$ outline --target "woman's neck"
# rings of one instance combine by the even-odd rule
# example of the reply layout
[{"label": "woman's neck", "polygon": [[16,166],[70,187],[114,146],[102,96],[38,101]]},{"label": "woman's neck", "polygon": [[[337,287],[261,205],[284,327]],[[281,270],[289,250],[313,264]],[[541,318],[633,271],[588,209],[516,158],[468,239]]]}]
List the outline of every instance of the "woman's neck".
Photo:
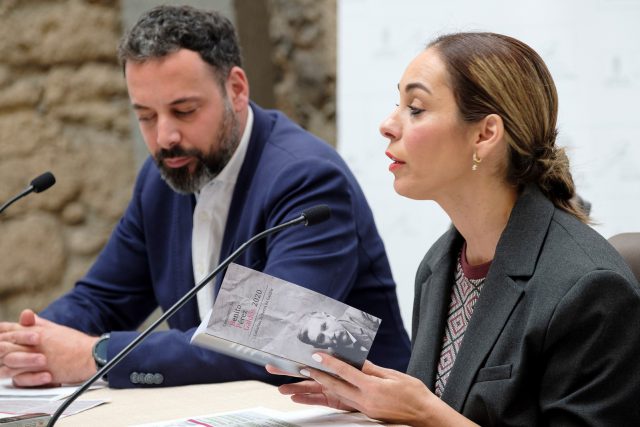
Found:
[{"label": "woman's neck", "polygon": [[470,265],[478,265],[493,260],[498,242],[505,228],[518,196],[516,189],[505,184],[495,184],[482,189],[475,188],[465,193],[450,198],[440,203],[451,219],[455,227],[462,235],[466,242],[466,258]]}]

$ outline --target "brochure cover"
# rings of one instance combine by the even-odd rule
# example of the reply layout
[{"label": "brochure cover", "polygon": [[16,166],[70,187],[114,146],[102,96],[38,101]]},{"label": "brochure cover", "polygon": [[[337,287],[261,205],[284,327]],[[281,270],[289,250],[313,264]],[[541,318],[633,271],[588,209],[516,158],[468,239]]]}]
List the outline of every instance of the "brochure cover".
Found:
[{"label": "brochure cover", "polygon": [[213,307],[191,338],[191,343],[261,365],[271,364],[279,368],[297,375],[301,368],[308,366],[327,371],[310,357],[318,350],[330,353],[360,369],[366,358],[380,324],[380,319],[326,296],[294,284],[236,264],[230,264]]}]

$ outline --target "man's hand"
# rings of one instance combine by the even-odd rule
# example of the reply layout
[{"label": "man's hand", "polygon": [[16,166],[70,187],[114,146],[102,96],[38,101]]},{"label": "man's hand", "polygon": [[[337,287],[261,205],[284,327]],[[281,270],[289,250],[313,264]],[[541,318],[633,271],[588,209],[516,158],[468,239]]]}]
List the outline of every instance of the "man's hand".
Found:
[{"label": "man's hand", "polygon": [[72,384],[81,382],[87,379],[97,371],[92,354],[92,347],[98,338],[89,336],[74,329],[63,326],[38,317],[32,310],[27,309],[22,312],[18,323],[6,322],[0,322],[0,378],[12,378],[15,385],[25,387],[60,384]]}]

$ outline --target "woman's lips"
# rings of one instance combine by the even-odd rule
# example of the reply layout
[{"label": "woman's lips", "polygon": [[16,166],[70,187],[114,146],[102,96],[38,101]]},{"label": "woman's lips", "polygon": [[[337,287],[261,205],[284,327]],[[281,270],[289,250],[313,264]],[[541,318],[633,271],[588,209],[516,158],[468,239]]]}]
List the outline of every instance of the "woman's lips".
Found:
[{"label": "woman's lips", "polygon": [[389,166],[389,171],[393,172],[401,167],[406,163],[396,158],[388,151],[385,154],[393,161]]},{"label": "woman's lips", "polygon": [[191,162],[192,158],[190,157],[176,157],[172,158],[165,158],[164,161],[165,166],[166,166],[170,168],[180,168],[186,166],[187,164]]}]

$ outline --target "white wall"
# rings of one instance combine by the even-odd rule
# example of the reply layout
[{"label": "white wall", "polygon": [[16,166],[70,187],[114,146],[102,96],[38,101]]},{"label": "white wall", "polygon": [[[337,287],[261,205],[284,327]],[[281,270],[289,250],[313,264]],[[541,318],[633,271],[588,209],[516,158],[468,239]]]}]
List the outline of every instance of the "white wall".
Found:
[{"label": "white wall", "polygon": [[414,273],[424,253],[450,223],[435,203],[409,200],[394,194],[388,160],[384,154],[387,142],[378,134],[378,126],[398,101],[397,84],[406,65],[436,35],[449,32],[479,30],[503,33],[521,39],[540,53],[550,69],[558,88],[560,103],[558,143],[568,149],[579,194],[592,203],[592,215],[599,224],[595,228],[606,237],[624,231],[640,231],[640,15],[640,0],[539,0],[534,2],[489,0],[409,1],[343,0],[338,2],[338,147],[358,178],[370,202],[386,246],[398,287],[403,318],[410,329]]}]

